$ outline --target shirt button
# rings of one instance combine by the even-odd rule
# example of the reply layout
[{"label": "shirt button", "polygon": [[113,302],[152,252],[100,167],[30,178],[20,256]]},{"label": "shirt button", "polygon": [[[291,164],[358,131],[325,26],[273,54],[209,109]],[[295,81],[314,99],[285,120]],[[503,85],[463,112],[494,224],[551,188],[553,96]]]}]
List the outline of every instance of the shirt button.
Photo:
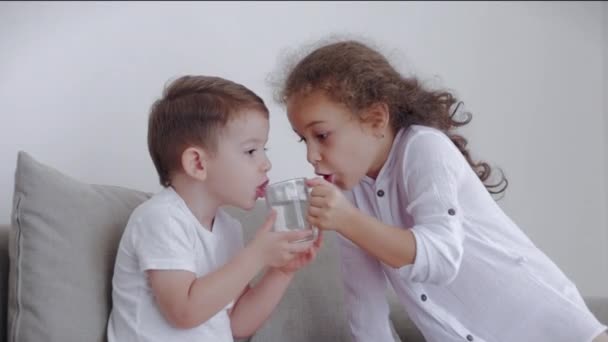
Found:
[{"label": "shirt button", "polygon": [[383,197],[385,193],[384,192],[383,190],[379,190],[378,189],[377,194],[379,197]]},{"label": "shirt button", "polygon": [[427,296],[424,294],[422,294],[421,297],[421,299],[423,302],[427,300]]},{"label": "shirt button", "polygon": [[448,211],[448,214],[452,216],[455,215],[455,210],[452,208],[451,207]]},{"label": "shirt button", "polygon": [[473,341],[474,340],[473,336],[469,334],[469,335],[466,336],[466,339],[469,341]]}]

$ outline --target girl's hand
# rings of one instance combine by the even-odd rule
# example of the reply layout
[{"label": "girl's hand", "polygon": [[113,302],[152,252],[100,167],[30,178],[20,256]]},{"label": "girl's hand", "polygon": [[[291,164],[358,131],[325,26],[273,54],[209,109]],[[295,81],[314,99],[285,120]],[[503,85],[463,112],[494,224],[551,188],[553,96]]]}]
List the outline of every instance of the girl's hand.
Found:
[{"label": "girl's hand", "polygon": [[310,224],[322,230],[334,230],[338,231],[342,229],[346,223],[347,219],[355,209],[351,203],[346,199],[338,187],[333,184],[328,182],[322,178],[317,178],[306,180],[307,185],[312,188],[309,205],[308,214],[307,218]]},{"label": "girl's hand", "polygon": [[316,255],[322,244],[322,232],[319,230],[317,238],[314,242],[312,246],[305,252],[300,253],[295,256],[292,260],[285,265],[276,269],[286,274],[291,274],[308,265],[311,261],[315,259]]}]

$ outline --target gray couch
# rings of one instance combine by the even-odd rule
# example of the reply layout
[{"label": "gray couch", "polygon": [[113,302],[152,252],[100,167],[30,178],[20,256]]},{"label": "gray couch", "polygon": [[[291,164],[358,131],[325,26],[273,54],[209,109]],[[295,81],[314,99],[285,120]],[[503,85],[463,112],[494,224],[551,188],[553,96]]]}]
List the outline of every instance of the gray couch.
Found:
[{"label": "gray couch", "polygon": [[[11,225],[0,225],[0,336],[6,336],[9,342],[70,341],[105,341],[105,330],[111,305],[111,275],[118,241],[130,212],[151,194],[119,187],[83,183],[35,160],[26,153],[20,152],[17,161]],[[350,341],[344,312],[335,239],[335,235],[327,234],[322,248],[316,260],[305,269],[299,272],[276,310],[262,328],[249,340],[255,342]],[[396,341],[425,341],[405,313],[397,304],[392,293],[387,292],[391,309],[390,315]],[[229,213],[242,221],[246,241],[250,239],[264,219],[265,209],[261,202],[251,213],[229,208]],[[590,307],[602,322],[608,322],[608,300],[604,298],[586,298]]]}]

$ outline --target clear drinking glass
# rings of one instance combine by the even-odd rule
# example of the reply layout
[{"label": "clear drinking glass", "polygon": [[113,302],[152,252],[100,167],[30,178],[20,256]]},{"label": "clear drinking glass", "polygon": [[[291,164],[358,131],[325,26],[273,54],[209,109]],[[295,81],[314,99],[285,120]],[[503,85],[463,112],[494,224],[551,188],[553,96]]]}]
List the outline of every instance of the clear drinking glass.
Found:
[{"label": "clear drinking glass", "polygon": [[265,195],[267,206],[274,209],[277,214],[275,222],[273,226],[273,231],[288,231],[309,229],[313,232],[310,237],[302,240],[294,241],[299,242],[315,240],[318,233],[318,229],[310,225],[306,218],[309,204],[309,189],[305,182],[305,178],[296,178],[271,184],[266,189]]}]

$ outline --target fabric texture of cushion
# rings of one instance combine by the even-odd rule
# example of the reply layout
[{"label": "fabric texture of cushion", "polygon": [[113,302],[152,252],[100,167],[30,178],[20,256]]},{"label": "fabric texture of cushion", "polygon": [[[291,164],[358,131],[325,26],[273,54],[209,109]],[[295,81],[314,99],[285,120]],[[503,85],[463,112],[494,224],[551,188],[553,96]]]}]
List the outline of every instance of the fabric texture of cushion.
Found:
[{"label": "fabric texture of cushion", "polygon": [[63,342],[106,341],[106,327],[111,305],[111,280],[117,246],[129,216],[133,209],[149,197],[146,193],[114,186],[85,184],[38,162],[25,152],[19,152],[15,177],[15,185],[9,247],[10,263],[8,310],[8,342],[18,342],[59,341]]}]

